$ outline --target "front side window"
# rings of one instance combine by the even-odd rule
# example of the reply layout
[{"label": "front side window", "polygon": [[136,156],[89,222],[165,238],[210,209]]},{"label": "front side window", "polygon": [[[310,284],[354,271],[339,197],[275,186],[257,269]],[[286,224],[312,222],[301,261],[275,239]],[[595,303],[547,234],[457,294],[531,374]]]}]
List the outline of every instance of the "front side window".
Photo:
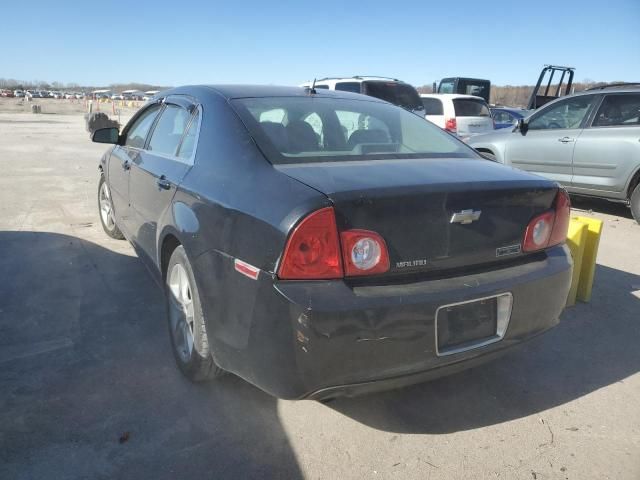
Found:
[{"label": "front side window", "polygon": [[589,109],[593,100],[593,95],[584,95],[563,100],[550,106],[543,111],[536,115],[529,121],[528,128],[532,130],[561,129],[572,129],[579,128]]},{"label": "front side window", "polygon": [[126,137],[125,144],[127,146],[137,148],[144,148],[147,135],[160,109],[160,105],[153,105],[143,113],[141,115],[128,130]]},{"label": "front side window", "polygon": [[618,94],[616,95],[607,95],[604,99],[594,119],[593,124],[594,127],[614,126],[629,126],[631,125],[640,126],[640,94]]},{"label": "front side window", "polygon": [[179,145],[189,121],[190,114],[186,109],[176,105],[168,104],[162,113],[154,129],[149,143],[148,150],[162,155],[175,156]]},{"label": "front side window", "polygon": [[[314,96],[310,97],[279,97],[234,99],[232,104],[267,158],[275,164],[386,159],[435,158],[478,158],[469,147],[424,119],[401,108],[385,103],[373,101]],[[277,108],[285,110],[286,123],[261,121],[262,113]]]}]

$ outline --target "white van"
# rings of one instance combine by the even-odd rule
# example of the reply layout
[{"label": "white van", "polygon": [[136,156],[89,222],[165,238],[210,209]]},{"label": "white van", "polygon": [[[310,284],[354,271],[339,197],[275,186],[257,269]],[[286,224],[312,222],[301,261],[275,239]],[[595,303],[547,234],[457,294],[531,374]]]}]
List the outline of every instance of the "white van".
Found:
[{"label": "white van", "polygon": [[468,137],[493,131],[495,127],[488,105],[482,97],[458,94],[420,94],[425,111],[425,118],[435,124],[448,131],[461,137]]}]

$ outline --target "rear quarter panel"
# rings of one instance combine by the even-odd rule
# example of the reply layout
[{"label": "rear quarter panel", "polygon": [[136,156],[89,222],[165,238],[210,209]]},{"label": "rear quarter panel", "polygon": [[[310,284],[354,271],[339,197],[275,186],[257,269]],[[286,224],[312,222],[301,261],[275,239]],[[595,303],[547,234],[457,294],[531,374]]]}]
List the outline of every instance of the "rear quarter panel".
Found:
[{"label": "rear quarter panel", "polygon": [[[242,123],[225,100],[212,91],[201,98],[203,117],[194,166],[185,177],[177,191],[158,238],[160,248],[168,233],[175,236],[185,248],[192,265],[205,316],[208,336],[216,362],[223,368],[251,381],[254,377],[256,357],[250,354],[250,338],[260,331],[255,321],[265,315],[264,292],[269,289],[290,230],[308,212],[329,205],[329,199],[315,190],[275,170],[258,149]],[[235,258],[261,269],[257,280],[251,279],[234,269]],[[287,328],[279,334],[289,335]],[[263,357],[262,362],[272,361]]]}]

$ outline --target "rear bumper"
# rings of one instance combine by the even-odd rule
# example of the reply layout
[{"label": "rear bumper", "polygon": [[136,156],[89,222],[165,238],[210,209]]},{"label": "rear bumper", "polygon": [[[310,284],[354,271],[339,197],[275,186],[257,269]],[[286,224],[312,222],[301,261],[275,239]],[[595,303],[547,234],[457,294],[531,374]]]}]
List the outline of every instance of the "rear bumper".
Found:
[{"label": "rear bumper", "polygon": [[[550,249],[543,260],[472,275],[400,285],[350,287],[345,281],[281,282],[262,272],[258,280],[243,279],[241,288],[245,298],[233,313],[244,328],[231,331],[211,324],[209,335],[220,366],[237,374],[264,390],[280,398],[322,398],[363,393],[408,385],[458,371],[494,357],[506,349],[533,337],[556,325],[565,304],[571,280],[572,263],[567,248],[563,246]],[[513,295],[511,318],[504,337],[495,343],[452,355],[438,356],[436,350],[435,313],[440,306],[507,292]]]}]

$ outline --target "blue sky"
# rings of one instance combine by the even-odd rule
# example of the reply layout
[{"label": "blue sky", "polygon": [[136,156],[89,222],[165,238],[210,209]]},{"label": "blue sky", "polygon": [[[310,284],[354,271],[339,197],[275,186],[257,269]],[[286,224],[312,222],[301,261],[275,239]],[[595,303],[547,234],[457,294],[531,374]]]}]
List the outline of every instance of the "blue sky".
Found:
[{"label": "blue sky", "polygon": [[419,86],[447,76],[472,76],[490,79],[495,84],[532,84],[544,63],[576,66],[576,79],[640,81],[640,0],[560,2],[513,0],[506,2],[457,0],[453,2],[375,1],[274,2],[264,1],[125,1],[104,2],[55,2],[47,1],[7,2],[2,8],[0,28],[0,77],[17,79],[74,82],[87,86],[133,81],[164,85],[196,83],[242,83],[297,84],[314,77],[363,74],[393,76]]}]

